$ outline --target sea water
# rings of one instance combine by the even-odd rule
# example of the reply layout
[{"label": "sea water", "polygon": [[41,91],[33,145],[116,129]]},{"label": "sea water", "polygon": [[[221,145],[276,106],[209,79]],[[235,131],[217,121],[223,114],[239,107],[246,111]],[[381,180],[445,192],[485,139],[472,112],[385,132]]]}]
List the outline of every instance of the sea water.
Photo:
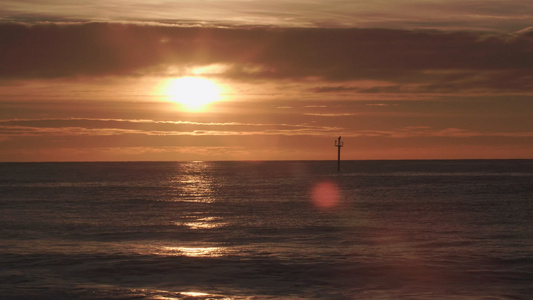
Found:
[{"label": "sea water", "polygon": [[461,160],[456,161],[344,161],[338,173],[336,161],[242,162],[114,162],[72,163],[0,163],[0,299],[530,299],[533,294],[533,160]]}]

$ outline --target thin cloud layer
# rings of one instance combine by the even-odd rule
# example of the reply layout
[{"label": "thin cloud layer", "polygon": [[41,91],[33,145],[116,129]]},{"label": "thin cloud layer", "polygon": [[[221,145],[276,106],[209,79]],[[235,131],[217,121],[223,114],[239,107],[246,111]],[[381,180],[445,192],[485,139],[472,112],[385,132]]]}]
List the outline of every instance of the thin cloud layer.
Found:
[{"label": "thin cloud layer", "polygon": [[[0,136],[5,138],[27,136],[88,136],[133,135],[166,136],[245,136],[249,135],[260,136],[318,136],[329,137],[344,129],[339,127],[301,124],[265,124],[243,123],[211,123],[168,121],[104,119],[70,118],[68,119],[38,119],[16,120],[0,120]],[[457,128],[449,128],[437,129],[426,126],[411,126],[388,130],[344,130],[344,137],[376,137],[399,138],[426,137],[449,137],[454,138],[489,137],[533,138],[533,131],[513,132],[495,132],[487,131],[483,132]],[[350,116],[350,114],[342,115],[335,116]],[[328,113],[323,116],[330,116]]]},{"label": "thin cloud layer", "polygon": [[342,129],[338,127],[300,124],[271,124],[249,123],[211,123],[180,121],[127,120],[123,119],[100,119],[78,118],[66,118],[62,119],[48,119],[0,120],[0,136],[36,136],[40,135],[55,136],[59,135],[68,136],[78,136],[83,135],[100,136],[134,134],[164,136],[193,135],[203,136],[258,135],[299,135],[316,136],[321,135],[328,136]]},{"label": "thin cloud layer", "polygon": [[456,0],[440,0],[432,1],[414,0],[392,1],[294,0],[273,0],[269,1],[257,0],[233,0],[199,1],[175,0],[171,1],[155,0],[149,2],[141,0],[110,0],[106,1],[92,0],[67,1],[53,0],[43,1],[25,0],[3,0],[1,19],[12,21],[127,21],[160,22],[200,26],[208,24],[213,25],[259,25],[293,27],[349,27],[398,28],[425,28],[463,30],[467,29],[494,30],[509,32],[520,30],[531,25],[533,6],[532,1],[522,0],[503,1],[499,0],[487,0],[480,2],[468,2]]},{"label": "thin cloud layer", "polygon": [[[28,26],[12,24],[0,24],[0,78],[7,80],[38,78],[56,78],[82,76],[163,76],[184,74],[193,67],[221,66],[214,75],[243,81],[256,80],[302,80],[316,78],[331,82],[344,82],[352,80],[377,80],[391,83],[386,87],[370,88],[361,92],[400,92],[409,86],[409,92],[439,92],[453,90],[506,90],[531,92],[533,79],[533,32],[525,31],[520,34],[504,35],[470,32],[450,32],[373,29],[278,29],[256,28],[193,28],[91,23],[80,25],[42,25]],[[347,90],[351,88],[338,85],[330,91]],[[328,92],[328,88],[322,88],[319,92]]]}]

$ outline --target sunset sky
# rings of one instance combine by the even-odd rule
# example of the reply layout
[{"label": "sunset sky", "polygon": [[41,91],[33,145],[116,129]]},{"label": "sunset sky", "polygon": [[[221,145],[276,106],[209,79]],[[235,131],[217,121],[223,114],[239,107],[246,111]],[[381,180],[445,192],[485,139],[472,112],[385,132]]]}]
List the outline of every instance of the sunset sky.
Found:
[{"label": "sunset sky", "polygon": [[343,159],[440,159],[533,158],[533,0],[492,1],[420,0],[391,1],[299,0],[154,0],[84,0],[74,1],[0,0],[0,161],[271,160],[326,160],[338,158],[334,140],[340,135],[345,143],[342,153]]}]

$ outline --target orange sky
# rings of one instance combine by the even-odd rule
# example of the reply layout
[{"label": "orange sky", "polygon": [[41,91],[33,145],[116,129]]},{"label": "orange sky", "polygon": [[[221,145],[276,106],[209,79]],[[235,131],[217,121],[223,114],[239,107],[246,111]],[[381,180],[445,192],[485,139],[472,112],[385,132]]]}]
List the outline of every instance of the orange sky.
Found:
[{"label": "orange sky", "polygon": [[[486,1],[475,6],[461,1],[342,1],[269,1],[77,1],[75,5],[67,5],[62,1],[18,1],[3,1],[0,16],[0,161],[229,160],[336,160],[335,139],[341,134],[345,143],[342,153],[344,159],[388,159],[533,158],[533,31],[531,25],[533,6],[530,1]],[[219,93],[217,100],[194,112],[175,102],[172,94],[185,87],[169,88],[169,82],[182,77],[203,78],[215,84]]]}]

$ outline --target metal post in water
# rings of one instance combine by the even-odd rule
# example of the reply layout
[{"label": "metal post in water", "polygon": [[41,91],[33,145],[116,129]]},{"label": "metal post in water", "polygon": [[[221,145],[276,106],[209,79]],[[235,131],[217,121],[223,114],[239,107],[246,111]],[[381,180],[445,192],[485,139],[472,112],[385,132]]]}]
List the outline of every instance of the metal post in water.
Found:
[{"label": "metal post in water", "polygon": [[338,165],[337,163],[338,168],[338,172],[340,172],[340,158],[341,146],[342,148],[344,143],[341,140],[341,136],[339,136],[337,141],[336,139],[335,141],[335,145],[338,149]]}]

